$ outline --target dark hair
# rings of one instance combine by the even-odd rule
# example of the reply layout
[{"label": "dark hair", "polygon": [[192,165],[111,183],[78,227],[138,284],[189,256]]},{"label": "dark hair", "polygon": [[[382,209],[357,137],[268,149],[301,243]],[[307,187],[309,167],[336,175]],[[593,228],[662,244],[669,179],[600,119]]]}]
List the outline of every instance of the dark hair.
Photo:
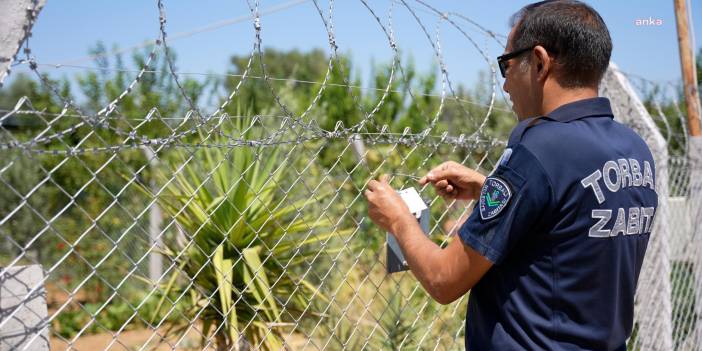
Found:
[{"label": "dark hair", "polygon": [[588,5],[576,0],[551,0],[531,4],[524,7],[512,16],[509,24],[513,27],[517,25],[512,39],[513,50],[540,45],[553,55],[557,64],[556,77],[558,83],[567,88],[590,86],[598,85],[608,66],[612,49],[611,39],[606,25],[600,15]]}]

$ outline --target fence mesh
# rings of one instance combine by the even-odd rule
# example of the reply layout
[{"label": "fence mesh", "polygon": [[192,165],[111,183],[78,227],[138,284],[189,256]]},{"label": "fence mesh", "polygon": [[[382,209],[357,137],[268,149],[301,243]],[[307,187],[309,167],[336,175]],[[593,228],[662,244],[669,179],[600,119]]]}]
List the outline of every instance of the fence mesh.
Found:
[{"label": "fence mesh", "polygon": [[[392,61],[379,75],[378,84],[370,88],[355,81],[335,35],[334,2],[307,1],[328,38],[328,47],[319,76],[273,75],[275,54],[263,48],[265,20],[258,1],[246,3],[255,34],[250,53],[241,58],[238,71],[218,76],[218,88],[207,94],[204,83],[177,69],[168,34],[166,5],[158,0],[158,38],[136,58],[137,68],[105,66],[103,53],[94,56],[98,66],[56,65],[33,55],[28,25],[15,68],[32,74],[21,96],[12,96],[18,80],[6,86],[0,121],[0,260],[3,289],[10,290],[11,276],[25,285],[12,306],[3,305],[0,342],[24,349],[79,349],[405,349],[463,349],[465,297],[446,307],[432,301],[408,272],[386,275],[384,234],[368,220],[362,192],[367,181],[382,173],[392,174],[391,184],[398,189],[417,185],[413,177],[450,158],[484,173],[492,171],[514,118],[502,94],[488,50],[479,45],[481,40],[504,46],[504,38],[460,14],[441,11],[422,1],[392,1],[383,7],[360,0],[392,54]],[[691,207],[684,116],[675,97],[655,93],[646,101],[657,130],[664,136],[669,153],[670,248],[653,263],[670,265],[670,295],[653,295],[671,304],[670,335],[659,335],[667,321],[657,323],[659,333],[634,333],[629,347],[644,348],[668,337],[675,349],[693,349],[699,342],[700,268]],[[468,93],[452,81],[442,53],[441,28],[453,30],[486,61],[486,79],[480,95]],[[425,82],[417,82],[411,67],[402,57],[392,18],[402,11],[424,35],[438,68]],[[467,214],[472,204],[444,201],[429,188],[418,188],[431,210],[430,235],[437,242],[445,246]],[[52,72],[62,69],[81,70],[83,96],[77,96]],[[38,296],[46,299],[47,310],[29,317],[25,307]],[[17,325],[37,317],[40,321],[30,333],[19,334]],[[647,80],[628,75],[640,94],[648,93]],[[23,278],[22,266],[41,265],[41,274]],[[201,104],[201,96],[209,96],[214,104]],[[657,308],[638,304],[637,311]]]}]

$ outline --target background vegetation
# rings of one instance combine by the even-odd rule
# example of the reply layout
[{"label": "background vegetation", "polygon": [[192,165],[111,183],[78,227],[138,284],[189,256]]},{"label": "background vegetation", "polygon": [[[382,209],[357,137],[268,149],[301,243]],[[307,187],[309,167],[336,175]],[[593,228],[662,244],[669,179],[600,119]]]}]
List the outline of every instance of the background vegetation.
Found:
[{"label": "background vegetation", "polygon": [[[224,146],[234,138],[261,139],[279,128],[284,113],[278,103],[283,103],[292,115],[300,115],[331,132],[340,122],[345,128],[361,121],[382,96],[391,68],[387,65],[375,65],[371,82],[362,82],[349,57],[341,56],[331,72],[327,87],[310,110],[321,83],[328,69],[328,58],[322,50],[284,52],[268,48],[263,58],[267,74],[277,80],[247,79],[224,111],[230,117],[213,131],[211,121],[183,139],[180,147],[155,148],[159,162],[155,165],[141,148],[68,156],[33,153],[18,149],[4,150],[0,163],[0,218],[11,217],[0,226],[0,264],[7,265],[20,256],[20,263],[40,263],[51,272],[48,283],[54,334],[63,337],[126,328],[177,326],[198,319],[205,334],[215,335],[221,347],[259,343],[273,347],[291,335],[303,335],[321,344],[367,347],[415,347],[424,342],[461,346],[464,307],[434,305],[406,272],[389,277],[384,274],[384,234],[364,221],[365,209],[359,198],[363,184],[377,166],[384,172],[417,173],[449,158],[489,170],[501,151],[499,147],[467,149],[443,145],[369,145],[364,167],[343,139],[327,139],[267,148],[232,146],[213,149],[188,147],[204,141]],[[189,100],[204,110],[213,111],[239,83],[250,58],[233,55],[229,71],[202,79],[181,75],[182,95],[168,72],[165,58],[159,57],[132,92],[120,102],[106,126],[70,128],[80,121],[79,112],[94,114],[120,95],[135,76],[127,70],[143,66],[148,51],[134,53],[127,64],[122,56],[106,56],[95,61],[95,69],[64,78],[46,77],[57,90],[51,90],[35,76],[19,73],[0,93],[0,116],[12,110],[22,97],[28,98],[21,111],[1,120],[0,142],[27,141],[45,129],[70,100],[78,103],[48,127],[48,134],[69,131],[61,137],[43,145],[44,150],[63,150],[78,145],[89,148],[120,144],[131,136],[118,134],[114,130],[137,130],[142,137],[164,137],[179,129],[197,126],[197,118],[185,119]],[[420,70],[408,63],[367,130],[371,134],[387,123],[391,132],[400,133],[407,128],[416,133],[427,127],[439,108],[435,68]],[[448,98],[431,135],[470,135],[482,121],[490,101],[488,77],[484,73],[474,87],[458,87],[460,103]],[[147,210],[152,200],[164,207],[164,257],[169,279],[153,294],[154,283],[148,279],[146,254],[151,248]],[[684,133],[676,111],[684,109],[684,100],[678,88],[677,103],[654,86],[645,97],[646,106],[654,113],[660,106],[673,133]],[[481,137],[504,139],[514,124],[514,118],[498,92],[495,105]],[[465,208],[451,208],[440,200],[431,203],[434,238],[439,242],[449,234],[446,220],[460,216]],[[256,57],[247,73],[252,77],[264,76]],[[273,215],[279,223],[264,230],[270,237],[255,236]],[[395,187],[409,186],[411,180],[397,176]],[[97,43],[91,54],[106,54],[105,46]],[[421,194],[430,199],[430,189]],[[244,210],[252,206],[259,212]]]}]

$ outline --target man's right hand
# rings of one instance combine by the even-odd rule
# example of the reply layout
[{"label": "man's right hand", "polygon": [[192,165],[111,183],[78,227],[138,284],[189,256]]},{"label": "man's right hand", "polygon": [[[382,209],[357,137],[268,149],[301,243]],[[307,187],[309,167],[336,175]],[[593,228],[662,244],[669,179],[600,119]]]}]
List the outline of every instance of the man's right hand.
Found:
[{"label": "man's right hand", "polygon": [[486,177],[481,174],[454,161],[447,161],[436,167],[419,180],[420,185],[424,185],[428,183],[432,183],[439,195],[447,199],[471,200],[478,199],[482,187],[485,181]]}]

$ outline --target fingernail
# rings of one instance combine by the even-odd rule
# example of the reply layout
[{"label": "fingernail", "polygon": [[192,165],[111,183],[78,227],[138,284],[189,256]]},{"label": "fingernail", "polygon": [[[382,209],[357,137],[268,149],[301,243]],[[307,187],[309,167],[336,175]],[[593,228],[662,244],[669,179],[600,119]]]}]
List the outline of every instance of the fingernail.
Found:
[{"label": "fingernail", "polygon": [[432,175],[434,174],[430,172],[427,174],[427,178],[430,179],[432,179],[434,175]]}]

